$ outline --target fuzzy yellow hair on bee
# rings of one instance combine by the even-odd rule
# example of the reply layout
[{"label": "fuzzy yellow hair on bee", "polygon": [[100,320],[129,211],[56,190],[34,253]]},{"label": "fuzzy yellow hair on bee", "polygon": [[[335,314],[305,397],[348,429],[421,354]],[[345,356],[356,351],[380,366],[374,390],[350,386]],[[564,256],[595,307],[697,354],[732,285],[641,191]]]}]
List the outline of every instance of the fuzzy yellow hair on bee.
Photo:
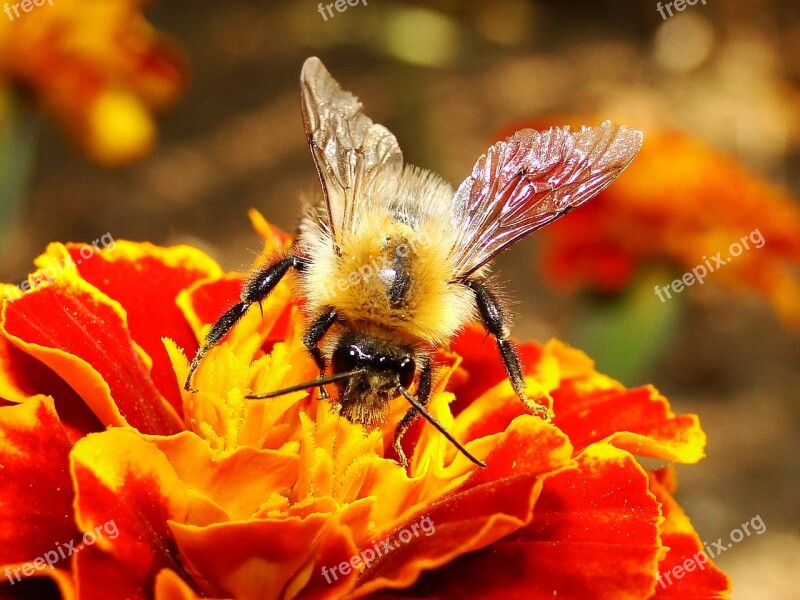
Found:
[{"label": "fuzzy yellow hair on bee", "polygon": [[306,204],[296,238],[289,252],[256,269],[243,287],[240,301],[223,313],[211,329],[190,366],[185,388],[190,391],[192,376],[206,353],[218,343],[254,303],[262,302],[284,276],[294,270],[298,294],[304,298],[307,325],[303,341],[319,369],[318,380],[282,390],[247,396],[259,399],[317,386],[322,398],[329,397],[324,385],[336,384],[341,417],[369,426],[386,419],[390,401],[401,395],[412,405],[395,429],[394,446],[401,464],[407,464],[400,440],[415,418],[423,416],[472,461],[482,466],[425,408],[433,386],[432,353],[470,321],[479,318],[496,341],[514,391],[528,409],[545,417],[547,410],[527,399],[519,356],[509,339],[508,317],[488,277],[489,263],[513,243],[576,208],[608,186],[633,159],[643,143],[641,132],[606,121],[595,127],[557,127],[541,132],[526,128],[491,146],[456,190],[432,172],[406,165],[394,134],[365,115],[357,98],[340,87],[317,57],[307,59],[301,73],[301,110],[313,160],[322,190],[317,200]]}]

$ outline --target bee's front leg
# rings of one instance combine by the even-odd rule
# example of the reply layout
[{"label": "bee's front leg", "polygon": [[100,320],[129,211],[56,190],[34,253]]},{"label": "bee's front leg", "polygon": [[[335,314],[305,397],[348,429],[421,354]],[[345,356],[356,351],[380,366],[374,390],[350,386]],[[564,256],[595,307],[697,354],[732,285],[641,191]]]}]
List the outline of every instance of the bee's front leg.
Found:
[{"label": "bee's front leg", "polygon": [[[421,414],[412,406],[406,413],[395,429],[393,444],[400,463],[403,467],[407,467],[408,461],[401,445],[402,438],[409,427]],[[422,406],[426,406],[430,399],[432,388],[432,368],[429,356],[424,356],[419,359],[421,365],[419,383],[417,391],[417,398]]]},{"label": "bee's front leg", "polygon": [[[312,356],[319,370],[318,378],[322,378],[325,372],[326,366],[325,360],[318,345],[331,326],[336,322],[338,315],[334,308],[329,307],[312,323],[304,335],[303,342],[306,347]],[[321,399],[325,399],[329,396],[323,386],[319,386],[319,395]]]},{"label": "bee's front leg", "polygon": [[202,345],[198,350],[190,365],[189,372],[183,388],[187,391],[196,392],[191,386],[193,376],[205,354],[219,343],[232,328],[244,315],[252,304],[264,300],[291,268],[301,271],[305,268],[306,262],[302,257],[290,256],[270,265],[262,267],[251,276],[244,285],[241,294],[241,301],[236,304],[223,313],[210,329]]},{"label": "bee's front leg", "polygon": [[496,338],[499,350],[512,386],[516,394],[528,410],[546,419],[548,418],[548,412],[546,408],[529,400],[525,391],[525,384],[519,357],[516,349],[509,340],[510,334],[507,318],[497,298],[483,283],[468,279],[464,284],[474,291],[478,308],[485,328],[492,335]]}]

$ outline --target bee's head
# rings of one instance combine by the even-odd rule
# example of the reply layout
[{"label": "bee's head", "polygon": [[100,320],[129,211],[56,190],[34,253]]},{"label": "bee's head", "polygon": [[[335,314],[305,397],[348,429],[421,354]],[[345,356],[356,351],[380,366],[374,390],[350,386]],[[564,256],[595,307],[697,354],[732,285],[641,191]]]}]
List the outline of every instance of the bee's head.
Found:
[{"label": "bee's head", "polygon": [[332,357],[332,375],[358,370],[362,372],[337,383],[342,416],[353,422],[369,425],[384,418],[388,407],[388,402],[399,394],[398,384],[407,389],[412,383],[416,372],[416,366],[411,349],[388,341],[355,334],[349,334],[342,337],[334,350]]}]

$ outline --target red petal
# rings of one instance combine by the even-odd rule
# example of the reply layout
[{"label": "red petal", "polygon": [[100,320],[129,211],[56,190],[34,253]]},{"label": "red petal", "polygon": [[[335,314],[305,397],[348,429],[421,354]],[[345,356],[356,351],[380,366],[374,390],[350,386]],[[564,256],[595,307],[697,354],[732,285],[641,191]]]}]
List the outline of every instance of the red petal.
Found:
[{"label": "red petal", "polygon": [[[151,245],[119,241],[114,246],[96,254],[92,246],[71,244],[67,245],[70,255],[78,268],[81,276],[107,295],[120,303],[127,313],[128,328],[134,341],[141,346],[153,361],[151,376],[160,393],[180,412],[182,404],[180,387],[161,339],[168,336],[187,352],[193,352],[197,347],[196,338],[176,302],[179,293],[201,278],[221,276],[221,268],[201,251],[185,246],[159,248]],[[88,247],[88,259],[81,256]]]},{"label": "red petal", "polygon": [[[178,302],[198,339],[202,336],[205,326],[215,322],[224,311],[239,301],[244,278],[236,273],[216,280],[199,282],[180,295]],[[274,344],[280,341],[284,341],[289,334],[289,325],[291,321],[291,312],[292,304],[287,304],[270,330],[263,346],[265,352],[269,351]],[[257,306],[249,310],[258,310]]]},{"label": "red petal", "polygon": [[695,462],[704,457],[705,435],[700,428],[697,417],[693,415],[676,415],[670,411],[667,400],[649,385],[629,390],[610,389],[589,391],[580,383],[568,382],[552,393],[555,413],[554,423],[567,434],[578,451],[592,443],[604,440],[639,455],[690,463]]},{"label": "red petal", "polygon": [[64,278],[63,284],[40,288],[5,306],[1,329],[15,345],[51,368],[76,390],[105,425],[122,425],[128,423],[148,433],[167,434],[183,429],[178,416],[160,395],[149,376],[148,369],[134,347],[126,326],[124,315],[114,303],[81,280]]},{"label": "red petal", "polygon": [[[197,282],[180,295],[177,303],[182,307],[185,317],[193,329],[196,338],[200,339],[205,325],[215,322],[222,312],[240,300],[240,296],[243,279],[242,275],[233,274],[211,281]],[[196,343],[192,347],[196,347]]]},{"label": "red petal", "polygon": [[[460,332],[452,341],[450,348],[462,358],[458,376],[453,377],[454,381],[447,389],[455,394],[457,402],[451,405],[455,416],[473,401],[490,389],[508,378],[494,338],[486,333],[480,325],[472,324]],[[517,345],[525,375],[536,374],[542,354],[542,346],[534,343]],[[502,431],[509,420],[497,431]]]},{"label": "red petal", "polygon": [[413,537],[408,543],[398,544],[392,551],[377,559],[359,578],[359,595],[389,587],[404,587],[411,584],[423,569],[430,569],[448,563],[458,556],[487,546],[527,524],[532,515],[533,505],[545,479],[574,464],[571,458],[572,448],[563,433],[536,417],[523,416],[513,422],[487,459],[487,468],[475,472],[463,485],[433,504],[427,511],[412,517],[387,537],[395,541],[399,532],[426,517],[432,522],[435,532],[429,536]]},{"label": "red petal", "polygon": [[632,598],[646,598],[653,590],[657,560],[662,552],[658,537],[658,524],[661,520],[657,501],[649,491],[647,475],[628,453],[603,445],[594,445],[578,456],[579,470],[565,471],[547,479],[534,508],[534,517],[528,526],[487,548],[461,557],[445,567],[427,574],[407,593],[412,597],[531,600],[559,598],[581,600]]},{"label": "red petal", "polygon": [[111,598],[123,598],[127,600],[149,600],[152,596],[147,590],[150,584],[143,586],[139,577],[128,569],[126,565],[95,547],[89,547],[81,550],[75,557],[73,573],[80,586],[80,600],[107,600]]}]

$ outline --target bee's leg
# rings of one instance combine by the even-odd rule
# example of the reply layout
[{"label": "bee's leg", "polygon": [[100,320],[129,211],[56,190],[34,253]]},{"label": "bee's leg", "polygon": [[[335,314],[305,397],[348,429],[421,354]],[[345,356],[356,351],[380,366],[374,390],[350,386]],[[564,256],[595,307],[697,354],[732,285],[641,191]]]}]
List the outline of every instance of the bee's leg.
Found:
[{"label": "bee's leg", "polygon": [[518,397],[529,410],[547,419],[547,409],[529,400],[525,391],[525,384],[519,357],[516,349],[509,340],[510,335],[507,318],[497,298],[483,283],[471,280],[464,283],[474,291],[478,308],[485,328],[492,335],[496,338],[497,344],[513,389]]},{"label": "bee's leg", "polygon": [[[319,370],[319,374],[318,378],[323,378],[326,367],[325,360],[318,345],[321,340],[338,318],[338,315],[334,309],[329,307],[313,322],[304,335],[303,342],[306,347],[312,356]],[[319,396],[322,400],[328,398],[328,394],[325,390],[323,386],[319,386]]]},{"label": "bee's leg", "polygon": [[306,263],[301,257],[291,256],[271,265],[262,267],[244,284],[241,295],[241,301],[236,304],[223,313],[211,328],[190,365],[189,372],[184,387],[187,391],[195,392],[191,386],[191,380],[201,361],[207,352],[217,345],[246,312],[253,303],[262,302],[285,275],[291,267],[302,271]]},{"label": "bee's leg", "polygon": [[[395,429],[393,444],[399,460],[400,464],[405,467],[408,463],[407,459],[401,445],[402,438],[409,427],[421,414],[412,406],[406,413]],[[432,388],[432,370],[431,361],[428,356],[424,356],[418,360],[421,364],[420,377],[417,392],[417,398],[422,406],[426,406],[430,399]]]}]

